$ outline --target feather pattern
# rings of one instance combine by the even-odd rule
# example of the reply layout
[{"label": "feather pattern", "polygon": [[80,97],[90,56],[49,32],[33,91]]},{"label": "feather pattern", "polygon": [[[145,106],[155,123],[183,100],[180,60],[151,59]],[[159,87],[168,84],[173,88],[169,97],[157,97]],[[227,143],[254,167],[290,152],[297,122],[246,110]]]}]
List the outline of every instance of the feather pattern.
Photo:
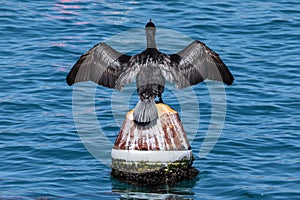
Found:
[{"label": "feather pattern", "polygon": [[71,70],[67,76],[66,80],[69,85],[79,82],[88,81],[92,81],[100,85],[111,88],[115,88],[115,82],[119,77],[127,68],[128,63],[131,57],[127,55],[122,54],[118,52],[108,45],[101,42],[96,45],[80,57]]},{"label": "feather pattern", "polygon": [[170,55],[171,65],[164,65],[160,67],[167,75],[170,71],[173,75],[172,77],[178,89],[181,89],[189,86],[194,85],[207,79],[223,82],[228,85],[231,85],[234,79],[231,73],[227,67],[221,59],[218,54],[213,51],[202,42],[200,41],[194,41],[181,51],[176,54]]},{"label": "feather pattern", "polygon": [[142,66],[138,61],[137,63],[138,57],[140,55],[134,55],[136,56],[132,56],[127,66],[123,71],[121,75],[120,75],[116,81],[115,88],[119,90],[121,90],[124,86],[124,85],[128,84],[134,80],[139,72],[141,70]]},{"label": "feather pattern", "polygon": [[148,98],[150,99],[140,100],[138,102],[134,110],[133,115],[134,121],[138,122],[139,123],[148,123],[158,118],[158,113],[155,102],[154,98]]}]

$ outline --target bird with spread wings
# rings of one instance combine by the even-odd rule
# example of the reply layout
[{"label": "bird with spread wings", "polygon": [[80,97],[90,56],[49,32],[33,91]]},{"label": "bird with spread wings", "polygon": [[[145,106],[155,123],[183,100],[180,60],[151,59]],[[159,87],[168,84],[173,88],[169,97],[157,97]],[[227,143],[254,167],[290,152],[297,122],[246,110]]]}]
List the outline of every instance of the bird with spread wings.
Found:
[{"label": "bird with spread wings", "polygon": [[222,82],[228,85],[232,84],[234,80],[233,76],[218,54],[212,50],[202,42],[195,40],[185,48],[176,54],[166,54],[159,51],[156,46],[155,40],[156,28],[153,22],[150,20],[145,27],[147,43],[147,48],[139,54],[132,56],[120,53],[105,43],[101,42],[96,45],[81,56],[71,69],[66,78],[68,86],[78,82],[91,81],[106,87],[121,90],[123,86],[131,82],[136,78],[137,89],[140,99],[135,108],[133,114],[135,122],[141,124],[147,124],[158,118],[158,114],[155,104],[155,97],[159,98],[159,102],[163,103],[162,94],[164,90],[165,81],[172,82],[180,89],[197,84],[207,79]]}]

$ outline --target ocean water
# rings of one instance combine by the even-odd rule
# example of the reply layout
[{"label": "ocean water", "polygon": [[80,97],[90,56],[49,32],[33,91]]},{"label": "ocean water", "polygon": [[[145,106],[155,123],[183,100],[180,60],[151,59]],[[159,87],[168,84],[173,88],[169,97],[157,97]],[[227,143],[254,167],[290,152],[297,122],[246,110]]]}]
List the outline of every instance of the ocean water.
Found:
[{"label": "ocean water", "polygon": [[[300,4],[297,0],[287,1],[242,1],[232,0],[216,2],[191,0],[185,3],[177,1],[95,1],[83,0],[23,1],[12,0],[1,2],[0,11],[0,77],[0,199],[167,199],[300,199],[300,63]],[[197,178],[170,186],[147,188],[127,185],[110,177],[110,150],[127,111],[133,108],[138,98],[134,89],[134,84],[130,85],[121,92],[114,91],[88,82],[70,88],[65,82],[65,77],[78,58],[85,52],[99,42],[104,41],[123,53],[133,54],[143,50],[145,43],[143,29],[150,17],[157,27],[158,45],[163,52],[177,52],[193,40],[201,40],[218,53],[233,73],[236,82],[231,86],[225,86],[208,81],[179,92],[171,85],[167,86],[163,97],[166,103],[179,112],[196,158],[194,165],[200,172]],[[206,141],[213,138],[212,143]]]}]

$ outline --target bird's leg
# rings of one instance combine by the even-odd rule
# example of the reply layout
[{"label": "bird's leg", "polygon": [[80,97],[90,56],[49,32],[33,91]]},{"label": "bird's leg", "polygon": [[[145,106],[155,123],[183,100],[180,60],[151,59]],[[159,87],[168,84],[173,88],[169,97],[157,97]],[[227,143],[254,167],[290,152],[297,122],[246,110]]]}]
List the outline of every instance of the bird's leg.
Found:
[{"label": "bird's leg", "polygon": [[163,101],[161,93],[159,94],[158,95],[159,101],[156,101],[156,103],[163,103]]},{"label": "bird's leg", "polygon": [[162,97],[160,95],[159,100],[159,102],[162,103],[164,103]]}]

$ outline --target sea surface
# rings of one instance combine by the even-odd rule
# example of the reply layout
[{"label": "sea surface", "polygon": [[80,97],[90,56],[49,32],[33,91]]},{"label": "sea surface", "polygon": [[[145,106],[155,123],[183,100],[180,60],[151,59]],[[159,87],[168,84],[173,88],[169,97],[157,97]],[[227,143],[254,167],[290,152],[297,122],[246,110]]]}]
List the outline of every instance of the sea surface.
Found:
[{"label": "sea surface", "polygon": [[[240,1],[236,0],[220,1],[199,0],[181,1],[119,1],[59,0],[47,1],[12,0],[0,2],[0,166],[0,200],[62,199],[265,199],[300,199],[300,14],[300,4],[298,0],[283,1],[277,0]],[[210,81],[179,91],[169,83],[163,96],[165,103],[178,111],[190,141],[195,158],[193,166],[201,172],[194,180],[181,182],[173,186],[164,186],[148,188],[128,185],[110,177],[110,152],[126,113],[133,108],[138,99],[133,83],[127,86],[120,92],[105,88],[89,82],[68,86],[65,81],[66,75],[80,56],[99,42],[105,42],[120,52],[132,55],[142,51],[145,47],[144,25],[151,19],[156,24],[158,45],[161,51],[168,53],[175,53],[187,46],[192,40],[200,40],[220,55],[235,77],[235,81],[231,87]]]}]

